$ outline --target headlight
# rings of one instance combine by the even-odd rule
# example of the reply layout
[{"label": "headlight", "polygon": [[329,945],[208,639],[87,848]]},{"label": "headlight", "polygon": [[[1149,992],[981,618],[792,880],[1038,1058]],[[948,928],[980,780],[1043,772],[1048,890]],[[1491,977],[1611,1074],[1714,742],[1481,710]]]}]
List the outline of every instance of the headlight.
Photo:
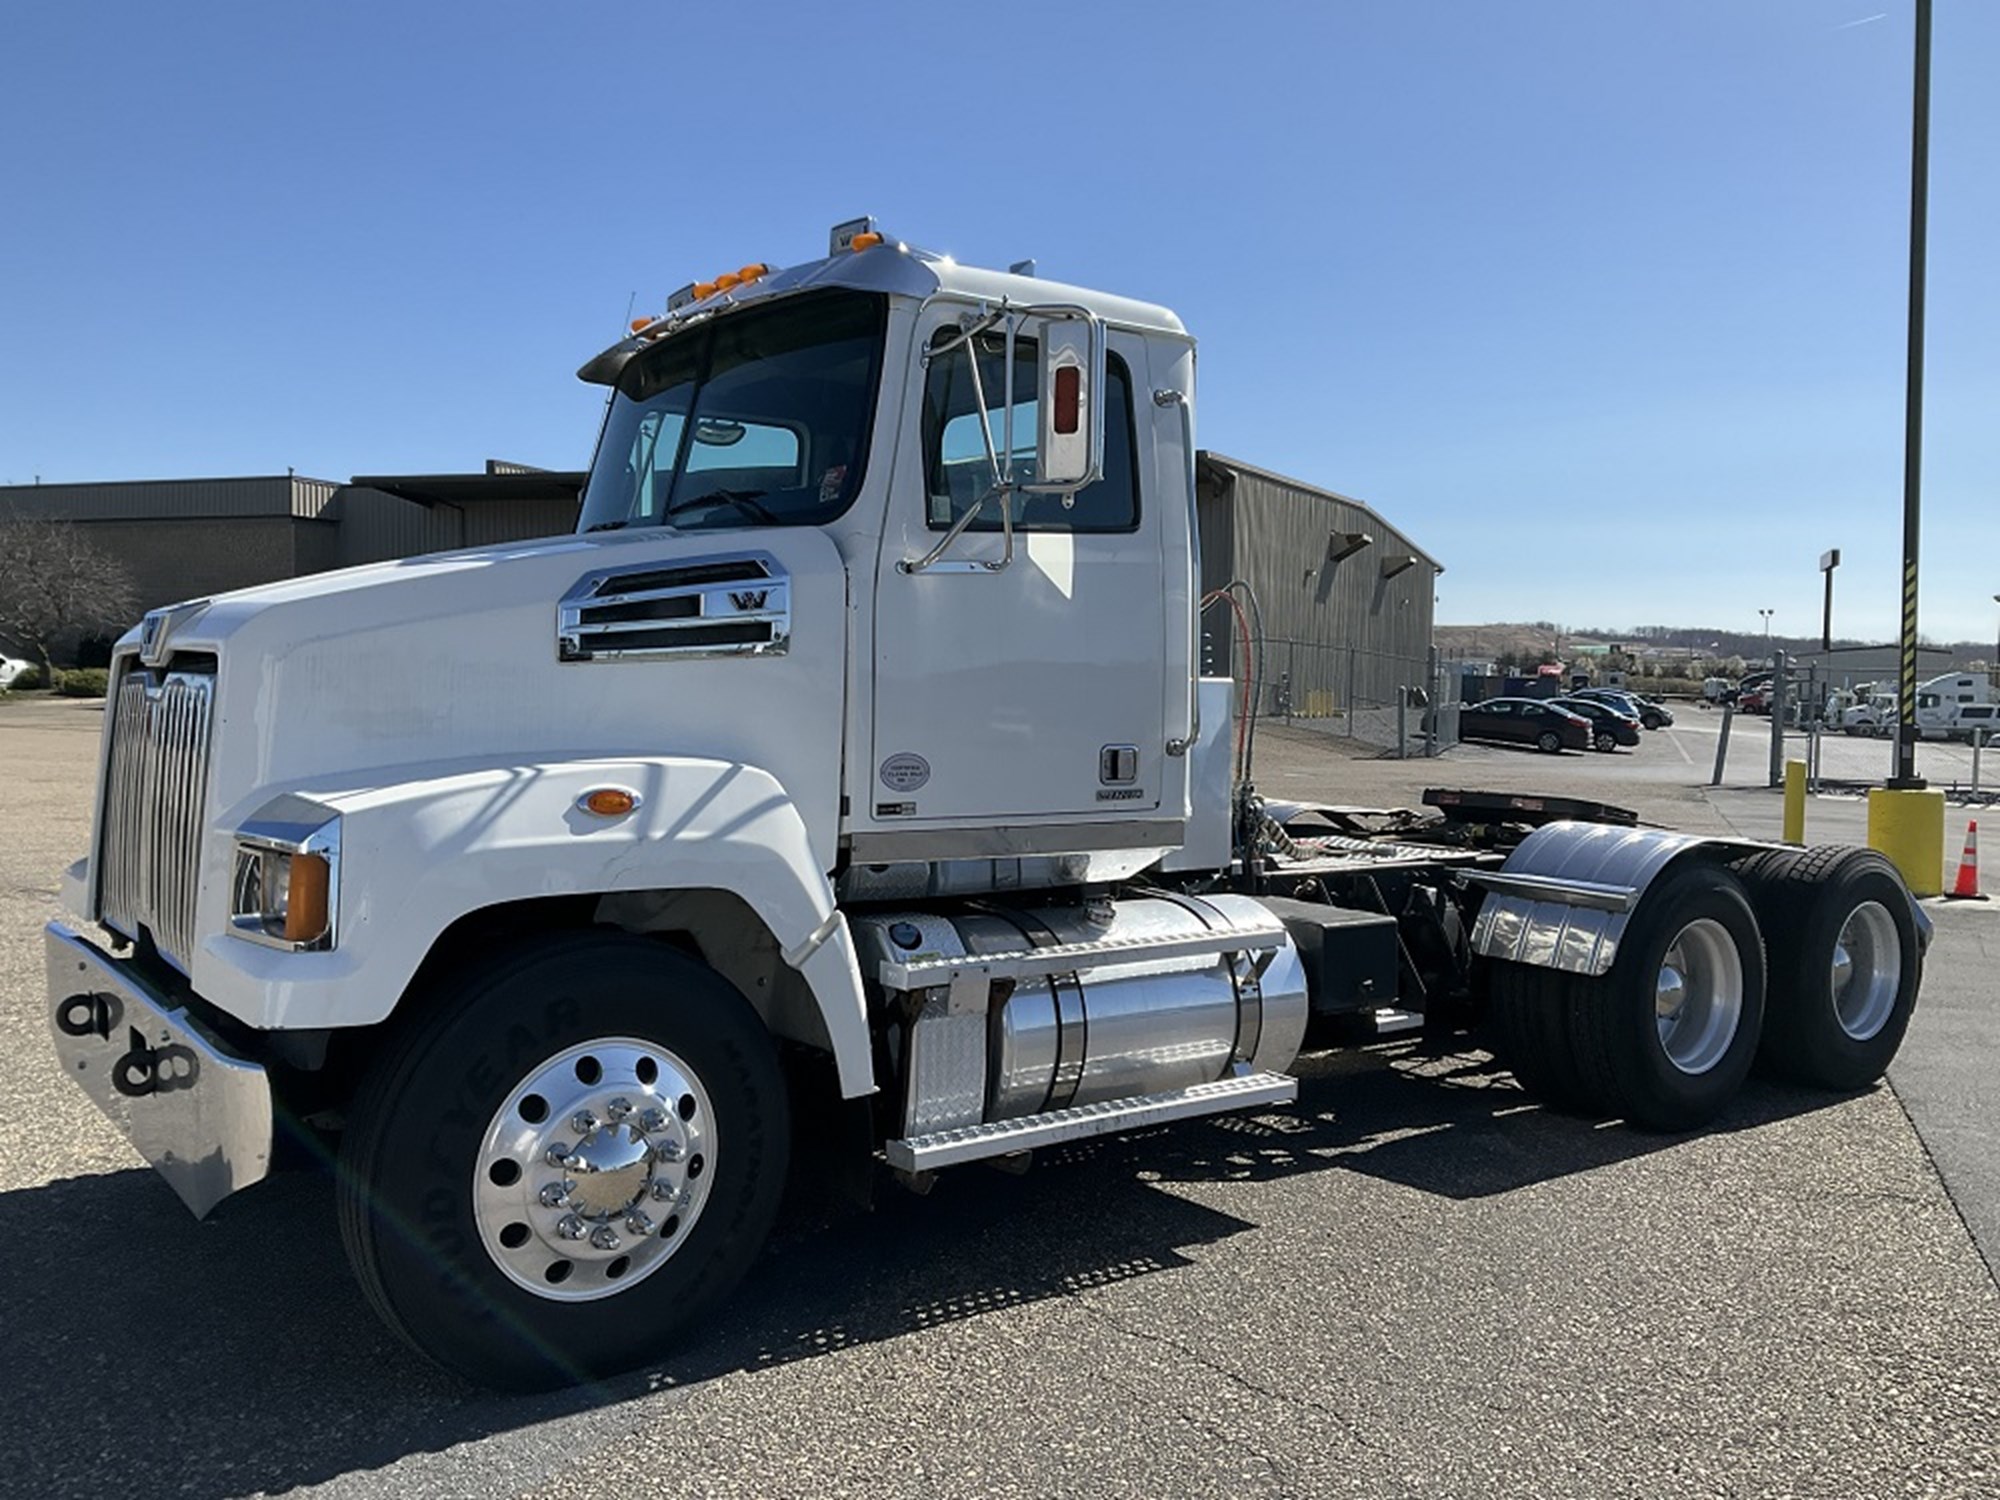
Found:
[{"label": "headlight", "polygon": [[293,951],[321,951],[335,946],[338,903],[339,815],[305,798],[289,795],[275,800],[242,826],[235,838],[231,884],[231,932],[248,940]]}]

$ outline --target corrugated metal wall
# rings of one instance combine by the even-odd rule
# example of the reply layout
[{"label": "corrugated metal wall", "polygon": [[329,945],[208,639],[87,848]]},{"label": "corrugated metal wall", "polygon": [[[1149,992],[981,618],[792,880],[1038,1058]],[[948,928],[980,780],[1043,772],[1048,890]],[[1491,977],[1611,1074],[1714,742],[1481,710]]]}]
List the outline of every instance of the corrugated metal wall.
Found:
[{"label": "corrugated metal wall", "polygon": [[[1207,453],[1200,467],[1204,591],[1243,577],[1257,592],[1267,644],[1266,707],[1279,706],[1281,696],[1297,711],[1315,708],[1375,707],[1393,704],[1398,687],[1426,684],[1438,565],[1400,530],[1359,502]],[[1332,533],[1367,533],[1373,540],[1351,556],[1330,563]],[[1211,632],[1221,628],[1213,610],[1205,620]]]},{"label": "corrugated metal wall", "polygon": [[27,518],[59,517],[77,521],[130,521],[309,515],[318,511],[299,509],[311,499],[300,495],[300,487],[322,487],[329,495],[334,487],[325,481],[298,480],[288,475],[236,478],[13,486],[0,487],[0,514],[10,510]]}]

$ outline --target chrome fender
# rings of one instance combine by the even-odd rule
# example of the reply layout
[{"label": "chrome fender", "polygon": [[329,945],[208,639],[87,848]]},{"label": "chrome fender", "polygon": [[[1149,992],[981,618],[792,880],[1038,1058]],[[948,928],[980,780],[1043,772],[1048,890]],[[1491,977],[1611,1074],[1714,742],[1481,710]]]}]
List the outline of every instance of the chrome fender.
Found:
[{"label": "chrome fender", "polygon": [[1613,964],[1621,938],[1647,887],[1673,862],[1700,847],[1731,857],[1773,847],[1762,842],[1575,822],[1557,822],[1535,831],[1514,850],[1500,871],[1465,871],[1462,878],[1489,891],[1475,919],[1471,943],[1477,955],[1595,977],[1606,973]]}]

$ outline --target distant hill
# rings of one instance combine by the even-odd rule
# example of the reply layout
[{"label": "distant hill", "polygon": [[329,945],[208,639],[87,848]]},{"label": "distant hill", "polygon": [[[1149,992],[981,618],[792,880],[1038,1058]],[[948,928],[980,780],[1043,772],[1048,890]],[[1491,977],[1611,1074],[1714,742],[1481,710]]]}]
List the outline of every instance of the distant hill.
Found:
[{"label": "distant hill", "polygon": [[[1615,647],[1646,658],[1699,662],[1732,658],[1763,659],[1770,650],[1818,651],[1820,638],[1773,634],[1768,641],[1762,632],[1654,626],[1619,630],[1571,628],[1544,621],[1434,626],[1434,640],[1444,658],[1459,660],[1490,660],[1507,653],[1531,661],[1550,650],[1565,661]],[[1925,639],[1925,646],[1940,645],[1952,652],[1955,666],[1987,665],[1993,654],[1993,642],[1937,643]],[[1835,646],[1862,646],[1882,643],[1836,638]]]}]

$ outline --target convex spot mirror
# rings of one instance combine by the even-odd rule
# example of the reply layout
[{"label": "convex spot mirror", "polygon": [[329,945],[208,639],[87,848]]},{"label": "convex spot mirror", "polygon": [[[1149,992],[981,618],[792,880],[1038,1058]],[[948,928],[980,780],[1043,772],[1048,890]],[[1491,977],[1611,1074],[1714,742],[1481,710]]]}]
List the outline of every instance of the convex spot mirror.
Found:
[{"label": "convex spot mirror", "polygon": [[1041,355],[1037,397],[1038,421],[1036,483],[1025,487],[1038,492],[1069,495],[1101,478],[1104,444],[1104,401],[1105,341],[1103,323],[1094,317],[1050,318],[1039,328]]}]

